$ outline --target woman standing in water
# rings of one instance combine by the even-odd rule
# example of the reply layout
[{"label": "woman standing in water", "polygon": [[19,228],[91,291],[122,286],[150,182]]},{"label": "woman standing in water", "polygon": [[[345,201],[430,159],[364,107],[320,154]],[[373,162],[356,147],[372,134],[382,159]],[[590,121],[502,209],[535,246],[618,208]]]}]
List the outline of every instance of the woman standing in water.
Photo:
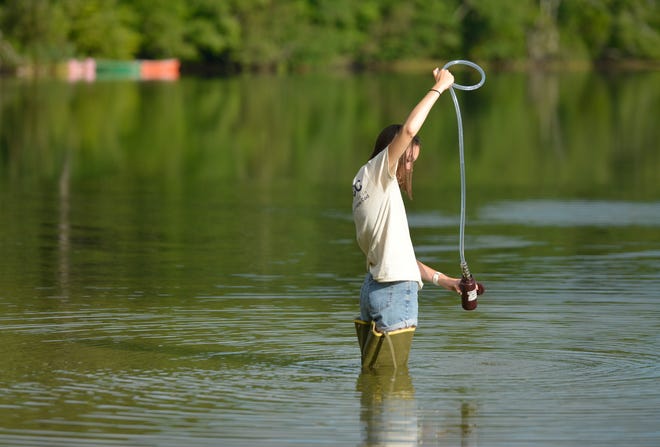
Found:
[{"label": "woman standing in water", "polygon": [[401,190],[412,199],[412,178],[413,166],[420,153],[420,142],[417,135],[435,102],[454,82],[453,76],[448,70],[435,68],[433,72],[435,82],[432,87],[414,108],[402,125],[396,124],[388,126],[382,130],[377,139],[370,160],[360,168],[353,181],[353,213],[358,244],[366,257],[367,273],[360,293],[360,319],[367,322],[373,321],[378,332],[388,332],[417,325],[418,311],[418,291],[426,281],[460,293],[459,279],[450,277],[418,261],[414,252]]}]

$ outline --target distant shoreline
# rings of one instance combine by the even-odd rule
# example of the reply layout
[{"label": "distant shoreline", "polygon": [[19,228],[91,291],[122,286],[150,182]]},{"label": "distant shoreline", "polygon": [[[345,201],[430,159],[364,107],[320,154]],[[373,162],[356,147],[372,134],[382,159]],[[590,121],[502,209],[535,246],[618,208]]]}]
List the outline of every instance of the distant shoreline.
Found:
[{"label": "distant shoreline", "polygon": [[[411,59],[384,63],[360,64],[349,63],[318,66],[307,65],[294,67],[284,70],[271,67],[239,67],[234,64],[188,62],[180,62],[180,72],[182,76],[203,77],[229,77],[250,74],[267,74],[288,75],[322,73],[369,73],[380,72],[403,73],[423,73],[435,66],[439,66],[451,60],[442,61],[427,59]],[[585,60],[513,61],[475,61],[490,71],[513,72],[603,71],[603,72],[660,70],[660,60],[628,59],[594,61]],[[14,67],[0,67],[0,77],[9,78],[61,78],[66,61],[55,63],[25,64]]]}]

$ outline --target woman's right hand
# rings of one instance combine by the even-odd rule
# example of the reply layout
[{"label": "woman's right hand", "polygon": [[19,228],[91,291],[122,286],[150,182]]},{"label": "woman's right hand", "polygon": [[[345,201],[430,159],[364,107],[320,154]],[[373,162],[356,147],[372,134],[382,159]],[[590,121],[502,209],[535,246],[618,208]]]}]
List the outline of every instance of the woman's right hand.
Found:
[{"label": "woman's right hand", "polygon": [[433,71],[433,73],[436,83],[434,88],[442,92],[449,88],[454,82],[454,78],[452,74],[446,69],[440,69],[436,67]]}]

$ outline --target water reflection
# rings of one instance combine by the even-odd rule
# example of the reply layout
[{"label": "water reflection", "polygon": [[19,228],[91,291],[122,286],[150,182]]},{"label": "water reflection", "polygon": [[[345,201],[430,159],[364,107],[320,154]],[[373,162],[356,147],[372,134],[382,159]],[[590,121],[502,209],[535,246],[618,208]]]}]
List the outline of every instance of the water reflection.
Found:
[{"label": "water reflection", "polygon": [[[26,83],[14,80],[0,81],[0,141],[0,176],[10,180],[12,185],[37,186],[38,180],[54,180],[66,151],[70,151],[76,162],[71,164],[73,181],[92,176],[105,185],[118,178],[129,182],[139,178],[165,183],[168,193],[180,192],[189,180],[214,181],[225,179],[245,181],[267,187],[278,178],[347,183],[366,155],[382,123],[402,119],[409,107],[400,97],[416,97],[423,77],[410,75],[375,81],[371,77],[333,78],[246,78],[204,81],[187,79],[170,84],[106,82],[89,85],[69,85],[65,83]],[[660,131],[653,120],[660,112],[660,72],[643,72],[618,76],[589,73],[493,73],[479,94],[465,95],[466,162],[470,187],[497,191],[545,194],[558,191],[626,195],[645,201],[658,196],[656,145]],[[455,124],[449,101],[437,107],[443,119],[430,119],[423,132],[425,172],[415,176],[416,186],[443,188],[443,196],[458,185],[453,167],[458,167]]]},{"label": "water reflection", "polygon": [[357,380],[356,388],[360,395],[361,408],[360,415],[362,426],[362,442],[358,445],[366,447],[405,447],[423,445],[459,445],[465,447],[477,447],[476,427],[475,420],[477,408],[474,403],[462,401],[456,413],[445,420],[440,420],[437,414],[430,414],[420,407],[421,403],[416,398],[413,382],[408,366],[396,369],[363,370]]},{"label": "water reflection", "polygon": [[[382,123],[401,118],[409,106],[401,97],[417,97],[423,77],[184,80],[175,84],[100,83],[85,85],[0,81],[0,421],[0,445],[219,445],[246,446],[337,445],[464,445],[551,444],[558,439],[580,445],[658,445],[659,359],[660,213],[658,167],[660,72],[611,76],[591,74],[549,74],[531,79],[523,74],[493,73],[479,95],[465,95],[468,186],[467,256],[473,271],[491,288],[477,312],[467,314],[448,294],[426,286],[420,297],[421,317],[408,368],[392,374],[359,373],[360,359],[352,326],[363,269],[348,205],[350,181]],[[424,131],[425,163],[416,174],[415,199],[409,210],[417,252],[426,262],[457,270],[458,166],[453,115],[448,101]]]},{"label": "water reflection", "polygon": [[71,178],[71,156],[69,151],[66,152],[59,179],[59,213],[58,236],[58,255],[59,260],[58,264],[60,296],[64,297],[68,297],[69,293],[70,260],[71,234],[70,212]]},{"label": "water reflection", "polygon": [[360,418],[363,424],[363,441],[362,446],[411,446],[418,445],[419,439],[417,404],[412,380],[408,368],[391,369],[387,368],[382,370],[362,371],[358,379],[356,387],[361,396],[361,407]]},{"label": "water reflection", "polygon": [[559,113],[560,85],[560,77],[555,73],[550,73],[543,71],[532,71],[529,77],[528,90],[531,101],[536,104],[535,113],[537,115],[539,132],[539,140],[540,146],[551,149],[558,157],[563,158],[565,155],[562,140],[562,133],[561,122]]}]

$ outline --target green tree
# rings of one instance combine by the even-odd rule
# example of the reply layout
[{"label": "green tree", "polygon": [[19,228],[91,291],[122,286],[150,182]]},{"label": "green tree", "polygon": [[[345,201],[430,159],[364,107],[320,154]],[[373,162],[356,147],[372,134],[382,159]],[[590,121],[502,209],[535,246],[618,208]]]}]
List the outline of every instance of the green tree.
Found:
[{"label": "green tree", "polygon": [[660,59],[660,10],[657,6],[657,1],[638,0],[614,1],[613,22],[613,32],[607,46],[608,55],[616,57],[638,57],[652,59]]},{"label": "green tree", "polygon": [[186,37],[186,20],[190,14],[186,0],[137,0],[130,3],[138,15],[137,30],[142,37],[142,43],[138,56],[145,58],[176,57],[184,59],[193,59],[196,54],[195,46]]},{"label": "green tree", "polygon": [[559,18],[561,25],[562,47],[563,57],[570,59],[588,59],[592,60],[601,57],[612,34],[614,17],[612,13],[610,0],[595,2],[588,0],[572,0],[562,2],[559,11]]},{"label": "green tree", "polygon": [[32,62],[58,60],[69,55],[72,51],[68,37],[68,21],[60,3],[54,0],[6,0],[0,3],[0,30],[4,30],[5,37],[8,43],[18,54]]},{"label": "green tree", "polygon": [[562,35],[563,53],[566,58],[583,57],[594,60],[627,58],[660,59],[660,13],[656,1],[638,0],[605,0],[598,2],[587,0],[565,0],[560,4],[559,13]]},{"label": "green tree", "polygon": [[464,15],[462,23],[462,38],[464,53],[469,56],[478,59],[501,61],[513,61],[527,59],[528,49],[526,44],[527,32],[532,27],[538,14],[538,9],[532,0],[502,0],[495,2],[488,0],[463,0],[461,7]]},{"label": "green tree", "polygon": [[293,63],[300,62],[300,55],[305,43],[303,39],[305,27],[309,25],[308,5],[306,0],[275,1],[262,0],[254,0],[239,8],[238,13],[241,26],[241,45],[236,54],[237,61],[243,66],[253,69],[264,69],[283,71],[290,69]]},{"label": "green tree", "polygon": [[230,2],[220,2],[213,0],[193,0],[188,3],[189,17],[187,23],[186,35],[189,40],[196,50],[193,57],[195,60],[212,61],[216,59],[224,59],[238,50],[240,43],[241,26]]},{"label": "green tree", "polygon": [[69,23],[69,39],[73,44],[77,56],[83,56],[113,58],[121,59],[134,57],[140,46],[140,36],[135,29],[136,17],[131,9],[115,0],[62,0],[62,5]]},{"label": "green tree", "polygon": [[210,61],[224,59],[240,50],[241,38],[241,25],[238,19],[235,1],[193,0],[139,0],[129,3],[139,17],[137,28],[143,38],[139,53],[140,57],[149,58],[176,57],[189,61]]},{"label": "green tree", "polygon": [[35,64],[57,61],[71,56],[107,58],[154,58],[175,57],[187,62],[222,64],[245,70],[291,71],[334,66],[366,66],[390,64],[402,61],[467,57],[482,61],[509,62],[544,61],[550,59],[589,61],[635,59],[660,60],[660,11],[655,0],[411,0],[246,0],[0,0],[0,64],[20,59]]},{"label": "green tree", "polygon": [[388,0],[373,3],[379,5],[377,14],[372,15],[367,31],[357,55],[358,60],[368,63],[373,62],[390,62],[403,59],[438,57],[447,57],[448,54],[457,52],[460,45],[460,29],[458,20],[455,12],[458,6],[455,1],[441,2],[431,2],[420,0],[413,2],[403,2]]}]

